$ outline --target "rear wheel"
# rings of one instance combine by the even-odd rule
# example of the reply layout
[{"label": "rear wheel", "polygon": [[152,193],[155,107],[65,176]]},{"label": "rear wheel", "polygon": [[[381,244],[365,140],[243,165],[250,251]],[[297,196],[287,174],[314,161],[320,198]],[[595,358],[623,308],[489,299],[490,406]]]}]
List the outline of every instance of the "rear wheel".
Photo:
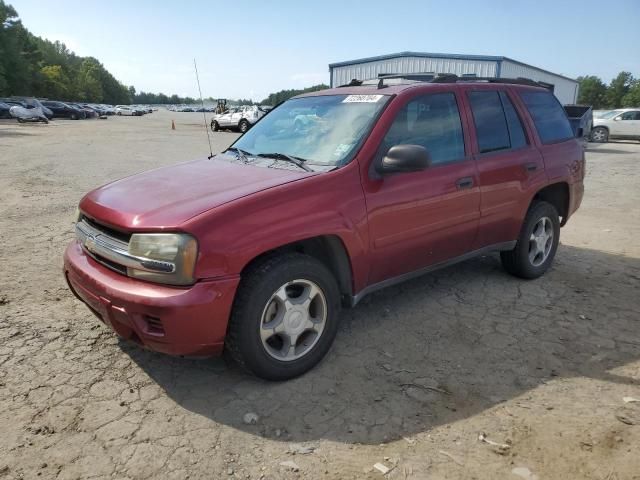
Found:
[{"label": "rear wheel", "polygon": [[226,343],[226,351],[236,362],[259,377],[270,380],[285,380],[301,375],[316,365],[323,358],[330,348],[337,332],[340,303],[340,295],[335,279],[328,269],[315,258],[298,253],[290,253],[267,257],[250,268],[243,278],[234,302]]},{"label": "rear wheel", "polygon": [[240,121],[238,126],[239,130],[241,133],[245,133],[249,128],[250,126],[248,122],[248,121],[243,119],[243,120]]},{"label": "rear wheel", "polygon": [[592,130],[591,135],[591,140],[594,142],[600,143],[604,143],[608,142],[609,133],[607,129],[603,127],[597,127]]},{"label": "rear wheel", "polygon": [[544,274],[550,267],[555,256],[559,240],[560,226],[558,213],[552,205],[546,202],[538,201],[531,206],[524,221],[519,238],[514,249],[510,251],[501,252],[501,259],[503,266],[507,272],[520,278],[531,279],[537,278]]}]

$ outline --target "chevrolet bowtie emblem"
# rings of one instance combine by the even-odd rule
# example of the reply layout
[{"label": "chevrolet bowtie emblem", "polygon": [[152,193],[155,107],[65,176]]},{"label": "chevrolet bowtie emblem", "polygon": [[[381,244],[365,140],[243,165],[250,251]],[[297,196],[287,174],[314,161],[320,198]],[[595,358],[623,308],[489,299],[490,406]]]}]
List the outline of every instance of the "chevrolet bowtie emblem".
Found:
[{"label": "chevrolet bowtie emblem", "polygon": [[89,237],[85,240],[84,246],[88,251],[93,252],[96,246],[95,240],[93,238]]}]

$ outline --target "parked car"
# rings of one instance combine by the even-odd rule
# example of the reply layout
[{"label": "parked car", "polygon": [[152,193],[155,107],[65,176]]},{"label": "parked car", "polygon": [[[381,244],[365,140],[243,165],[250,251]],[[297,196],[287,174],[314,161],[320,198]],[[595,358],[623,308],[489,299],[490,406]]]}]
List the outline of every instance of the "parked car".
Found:
[{"label": "parked car", "polygon": [[[271,380],[289,379],[308,371],[326,355],[337,332],[340,306],[353,306],[376,290],[477,255],[498,250],[506,272],[525,279],[539,278],[552,266],[561,230],[583,200],[584,150],[573,134],[564,110],[550,91],[523,80],[466,81],[448,77],[446,81],[338,88],[301,95],[281,104],[219,155],[127,177],[90,192],[80,200],[75,239],[68,245],[64,258],[64,274],[72,291],[104,322],[122,337],[167,354],[205,356],[226,351],[250,372]],[[295,121],[301,114],[309,117],[305,123]]]},{"label": "parked car", "polygon": [[107,116],[107,112],[106,108],[102,105],[98,104],[88,104],[86,103],[81,105],[85,106],[83,107],[89,108],[93,110],[101,117],[105,117]]},{"label": "parked car", "polygon": [[99,114],[95,110],[80,103],[68,103],[69,105],[74,107],[78,109],[84,113],[84,118],[98,118]]},{"label": "parked car", "polygon": [[19,105],[12,105],[9,111],[11,116],[17,119],[17,121],[21,123],[30,122],[38,122],[49,123],[48,119],[44,113],[42,107],[32,105],[23,104]]},{"label": "parked car", "polygon": [[36,108],[41,109],[43,114],[50,120],[54,116],[52,111],[41,103],[38,99],[31,97],[19,97],[11,97],[10,101],[19,102],[21,105],[31,109]]},{"label": "parked car", "polygon": [[53,112],[53,118],[66,118],[74,120],[82,119],[86,117],[85,113],[80,109],[76,107],[69,104],[63,102],[46,100],[42,100],[41,103],[46,107]]},{"label": "parked car", "polygon": [[256,106],[242,106],[229,109],[227,112],[214,115],[211,121],[211,130],[215,132],[222,128],[229,128],[236,129],[242,133],[244,133],[263,116],[267,112]]},{"label": "parked car", "polygon": [[9,111],[11,106],[12,105],[7,104],[2,101],[0,101],[0,119],[3,119],[12,118]]},{"label": "parked car", "polygon": [[130,106],[119,105],[115,107],[115,111],[116,115],[133,116],[141,116],[142,114],[140,111]]},{"label": "parked car", "polygon": [[592,142],[605,143],[612,139],[617,139],[640,140],[640,108],[629,108],[625,109],[619,109],[611,111],[594,120],[591,135]]}]

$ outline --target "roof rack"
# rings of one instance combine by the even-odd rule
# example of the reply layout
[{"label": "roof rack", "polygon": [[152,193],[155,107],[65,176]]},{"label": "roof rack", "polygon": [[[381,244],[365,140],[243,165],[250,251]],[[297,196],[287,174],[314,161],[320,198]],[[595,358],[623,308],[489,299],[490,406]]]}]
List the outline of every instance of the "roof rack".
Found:
[{"label": "roof rack", "polygon": [[[484,82],[488,83],[511,84],[525,85],[552,89],[552,86],[544,83],[535,81],[531,79],[522,77],[514,78],[505,78],[485,77],[465,76],[461,77],[455,74],[414,73],[408,73],[406,74],[379,74],[377,84],[378,89],[387,87],[384,82],[393,79],[408,80],[414,82],[441,83]],[[343,85],[337,88],[353,86],[372,85],[372,83],[366,83],[366,81],[356,79],[352,79],[350,83]]]}]

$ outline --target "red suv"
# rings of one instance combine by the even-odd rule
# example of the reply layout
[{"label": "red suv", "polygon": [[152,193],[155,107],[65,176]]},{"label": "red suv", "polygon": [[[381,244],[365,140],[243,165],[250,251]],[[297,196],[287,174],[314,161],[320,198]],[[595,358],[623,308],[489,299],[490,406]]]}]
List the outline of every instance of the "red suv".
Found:
[{"label": "red suv", "polygon": [[465,80],[448,77],[428,82],[409,79],[384,79],[372,86],[353,81],[349,86],[298,96],[275,108],[224,152],[218,155],[125,178],[89,192],[80,202],[75,236],[64,255],[64,274],[72,291],[103,321],[121,336],[154,350],[176,355],[212,356],[225,350],[249,371],[264,378],[278,380],[299,376],[319,362],[330,348],[337,331],[340,307],[353,306],[373,291],[488,251],[499,251],[505,270],[527,280],[541,276],[552,264],[562,227],[580,204],[583,195],[584,151],[574,136],[564,110],[550,91],[523,80]]}]

